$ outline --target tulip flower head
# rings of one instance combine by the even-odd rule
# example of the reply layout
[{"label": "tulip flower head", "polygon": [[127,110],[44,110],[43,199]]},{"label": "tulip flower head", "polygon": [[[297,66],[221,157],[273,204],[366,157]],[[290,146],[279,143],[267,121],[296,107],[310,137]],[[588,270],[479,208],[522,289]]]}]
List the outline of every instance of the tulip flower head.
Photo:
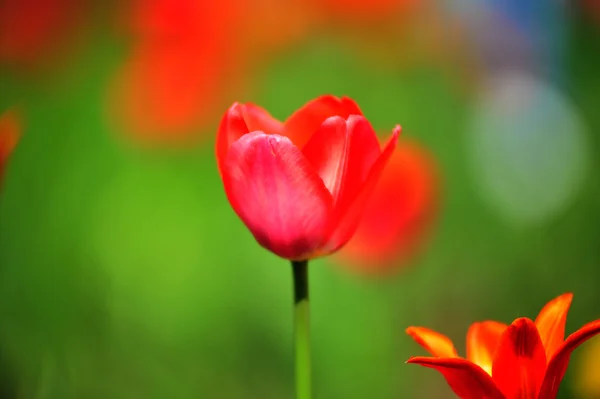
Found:
[{"label": "tulip flower head", "polygon": [[414,363],[437,370],[442,374],[453,391],[462,399],[556,399],[560,383],[566,371],[573,350],[590,338],[600,333],[600,320],[590,322],[564,340],[566,318],[572,299],[572,294],[568,293],[560,296],[549,302],[538,315],[535,322],[527,318],[518,318],[509,326],[493,321],[486,321],[472,324],[467,334],[467,359],[459,357],[450,339],[434,331],[420,327],[408,327],[407,333],[435,357],[411,357],[407,363]]},{"label": "tulip flower head", "polygon": [[9,110],[0,116],[0,182],[1,182],[6,163],[10,155],[14,149],[19,139],[20,133],[20,122],[17,113],[13,110]]},{"label": "tulip flower head", "polygon": [[351,237],[357,226],[366,203],[396,145],[401,126],[396,126],[390,139],[382,149],[372,127],[353,100],[326,95],[311,101],[295,112],[284,123],[274,119],[267,111],[253,104],[233,104],[225,114],[219,128],[216,146],[216,156],[226,194],[234,210],[252,233],[260,245],[281,257],[291,260],[305,260],[333,253],[342,247]]}]

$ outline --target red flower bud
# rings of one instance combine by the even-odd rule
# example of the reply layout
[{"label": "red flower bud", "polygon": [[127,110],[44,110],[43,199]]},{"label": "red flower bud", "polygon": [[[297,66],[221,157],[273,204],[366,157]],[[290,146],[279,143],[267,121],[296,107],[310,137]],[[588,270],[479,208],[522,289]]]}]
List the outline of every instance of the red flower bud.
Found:
[{"label": "red flower bud", "polygon": [[399,125],[394,129],[392,137],[382,150],[373,129],[353,100],[326,95],[311,101],[294,113],[283,123],[275,119],[266,111],[252,104],[233,104],[226,113],[219,128],[216,149],[218,164],[227,196],[234,210],[263,247],[284,258],[294,260],[304,260],[332,253],[341,248],[352,236],[357,226],[366,202],[395,147],[400,130]]}]

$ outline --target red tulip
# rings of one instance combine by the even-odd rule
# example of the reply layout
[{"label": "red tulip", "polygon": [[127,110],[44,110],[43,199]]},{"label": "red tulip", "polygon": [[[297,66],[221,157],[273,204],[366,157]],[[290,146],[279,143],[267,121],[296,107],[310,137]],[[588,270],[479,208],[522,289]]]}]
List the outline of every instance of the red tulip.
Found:
[{"label": "red tulip", "polygon": [[351,237],[355,230],[366,202],[395,147],[400,130],[398,125],[394,130],[392,136],[382,151],[374,131],[354,101],[345,97],[339,98],[327,95],[309,102],[283,122],[274,119],[267,111],[253,104],[232,104],[220,124],[216,146],[217,161],[227,196],[234,210],[250,230],[260,245],[285,259],[304,260],[332,253],[341,248]]},{"label": "red tulip", "polygon": [[491,321],[473,324],[467,333],[467,359],[460,358],[451,342],[446,336],[422,327],[409,327],[406,332],[435,357],[413,357],[407,361],[438,370],[445,378],[452,390],[462,399],[555,399],[560,383],[564,376],[573,350],[592,337],[600,333],[600,320],[590,322],[568,337],[564,338],[566,316],[572,301],[572,294],[564,294],[548,303],[542,310],[534,322],[527,318],[518,318],[509,326]]},{"label": "red tulip", "polygon": [[339,254],[340,260],[349,267],[358,271],[373,273],[388,271],[395,265],[405,261],[415,254],[423,242],[434,218],[438,195],[438,182],[435,164],[430,154],[420,144],[403,140],[391,157],[367,205],[357,230],[353,237]]},{"label": "red tulip", "polygon": [[0,116],[0,182],[1,182],[6,163],[10,155],[14,149],[20,137],[20,120],[15,110],[9,110]]}]

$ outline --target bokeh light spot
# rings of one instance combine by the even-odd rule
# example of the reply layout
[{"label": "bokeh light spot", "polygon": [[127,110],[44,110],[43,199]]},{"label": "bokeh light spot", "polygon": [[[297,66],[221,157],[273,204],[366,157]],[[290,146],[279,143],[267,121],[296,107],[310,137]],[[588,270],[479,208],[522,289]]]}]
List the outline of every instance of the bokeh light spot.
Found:
[{"label": "bokeh light spot", "polygon": [[582,182],[588,159],[584,123],[574,106],[555,88],[526,74],[516,73],[507,73],[493,76],[486,84],[474,109],[468,138],[470,155],[477,186],[483,198],[504,217],[518,224],[531,225],[546,221],[560,212],[569,204]]}]

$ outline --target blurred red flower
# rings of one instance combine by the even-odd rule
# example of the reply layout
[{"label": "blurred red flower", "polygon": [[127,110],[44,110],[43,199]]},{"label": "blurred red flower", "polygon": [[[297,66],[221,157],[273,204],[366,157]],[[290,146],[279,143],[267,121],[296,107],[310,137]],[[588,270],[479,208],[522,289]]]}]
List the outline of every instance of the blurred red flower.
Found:
[{"label": "blurred red flower", "polygon": [[266,111],[252,104],[234,104],[226,113],[219,128],[216,146],[217,161],[227,196],[234,210],[252,233],[260,245],[281,257],[293,260],[304,260],[336,252],[347,242],[355,231],[365,204],[396,145],[400,127],[395,128],[391,139],[382,150],[373,129],[353,100],[328,95],[312,100],[294,113],[283,123],[275,119]]},{"label": "blurred red flower", "polygon": [[20,136],[21,126],[20,119],[17,112],[13,109],[6,111],[0,116],[0,183],[1,183],[7,161],[10,155],[18,143]]},{"label": "blurred red flower", "polygon": [[487,321],[473,324],[467,334],[467,359],[459,357],[450,339],[443,335],[423,327],[408,327],[407,332],[418,343],[435,357],[412,357],[408,362],[436,369],[442,374],[453,391],[462,399],[555,399],[560,383],[564,376],[573,350],[586,341],[600,332],[600,320],[590,322],[564,340],[566,318],[572,299],[572,294],[568,293],[558,297],[548,303],[542,310],[534,322],[527,318],[518,318],[509,326],[493,321]]},{"label": "blurred red flower", "polygon": [[45,67],[47,63],[60,54],[73,38],[73,29],[81,23],[82,0],[0,0],[0,62],[21,68],[36,69]]},{"label": "blurred red flower", "polygon": [[353,237],[339,253],[338,258],[344,265],[361,272],[374,273],[390,271],[405,262],[419,250],[425,239],[434,219],[439,193],[439,184],[436,165],[430,153],[418,143],[402,140],[385,168],[367,205],[358,228]]},{"label": "blurred red flower", "polygon": [[109,100],[110,109],[122,129],[145,142],[187,142],[198,137],[200,129],[216,111],[223,100],[223,93],[228,85],[233,84],[230,72],[241,69],[237,37],[240,33],[237,29],[242,17],[241,0],[200,1],[196,0],[132,0],[130,12],[124,18],[126,26],[135,38],[130,56],[117,74]]}]

